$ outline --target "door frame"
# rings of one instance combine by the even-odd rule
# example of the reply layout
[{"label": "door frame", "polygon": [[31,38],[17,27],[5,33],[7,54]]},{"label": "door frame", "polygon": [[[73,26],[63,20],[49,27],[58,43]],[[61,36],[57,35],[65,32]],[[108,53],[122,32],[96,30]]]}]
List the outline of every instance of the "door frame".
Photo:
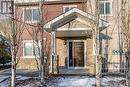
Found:
[{"label": "door frame", "polygon": [[[67,67],[68,69],[83,69],[86,68],[86,41],[85,40],[67,40]],[[69,67],[69,42],[83,42],[84,43],[84,67]],[[73,52],[74,52],[74,51]],[[73,53],[74,54],[74,53]]]}]

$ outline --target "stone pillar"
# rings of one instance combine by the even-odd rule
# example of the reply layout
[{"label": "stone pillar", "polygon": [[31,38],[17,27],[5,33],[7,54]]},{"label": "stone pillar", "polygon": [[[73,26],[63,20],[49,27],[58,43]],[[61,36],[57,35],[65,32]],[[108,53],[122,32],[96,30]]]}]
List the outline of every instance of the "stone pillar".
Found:
[{"label": "stone pillar", "polygon": [[53,74],[57,74],[58,71],[57,66],[58,62],[57,61],[56,48],[56,32],[54,31],[52,32],[51,33],[51,60],[50,58],[51,63],[50,72]]},{"label": "stone pillar", "polygon": [[49,72],[51,73],[55,73],[54,72],[53,64],[54,66],[53,62],[53,58],[54,60],[53,56],[55,53],[54,49],[55,49],[54,45],[55,46],[54,44],[55,40],[54,42],[55,36],[54,34],[56,33],[52,31],[51,34],[51,49],[50,62],[50,68]]}]

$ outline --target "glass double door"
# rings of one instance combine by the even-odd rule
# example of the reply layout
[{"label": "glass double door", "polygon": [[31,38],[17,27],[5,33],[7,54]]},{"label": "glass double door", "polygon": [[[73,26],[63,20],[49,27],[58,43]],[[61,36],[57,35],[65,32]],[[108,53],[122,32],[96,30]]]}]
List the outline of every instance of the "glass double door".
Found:
[{"label": "glass double door", "polygon": [[82,41],[71,41],[69,42],[68,43],[68,47],[69,47],[68,51],[69,57],[69,68],[74,68],[78,67],[76,68],[84,67],[84,42]]}]

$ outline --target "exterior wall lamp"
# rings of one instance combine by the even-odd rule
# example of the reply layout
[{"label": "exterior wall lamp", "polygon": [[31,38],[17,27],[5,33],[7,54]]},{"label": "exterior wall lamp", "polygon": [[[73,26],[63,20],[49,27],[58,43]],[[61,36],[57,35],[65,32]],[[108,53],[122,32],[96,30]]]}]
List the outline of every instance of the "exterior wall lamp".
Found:
[{"label": "exterior wall lamp", "polygon": [[67,43],[67,40],[64,40],[64,45],[68,44]]}]

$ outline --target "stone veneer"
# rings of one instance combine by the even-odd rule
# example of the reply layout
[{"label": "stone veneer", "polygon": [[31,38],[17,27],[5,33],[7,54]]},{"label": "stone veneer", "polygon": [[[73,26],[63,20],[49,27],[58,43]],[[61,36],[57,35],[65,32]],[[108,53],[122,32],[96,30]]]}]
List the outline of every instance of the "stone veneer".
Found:
[{"label": "stone veneer", "polygon": [[[37,71],[38,67],[38,66],[35,58],[21,58],[18,60],[17,69],[36,69]],[[37,58],[38,62],[38,65],[39,63],[39,61]]]},{"label": "stone veneer", "polygon": [[[93,54],[93,40],[89,38],[86,38],[86,40],[84,39],[86,46],[86,69],[85,67],[86,73],[92,74],[95,74],[95,60]],[[65,44],[64,39],[66,38],[57,38],[56,41],[56,51],[59,56],[59,67],[62,69],[67,69],[67,58],[68,60],[67,55],[67,44]],[[83,40],[82,37],[81,40]]]}]

